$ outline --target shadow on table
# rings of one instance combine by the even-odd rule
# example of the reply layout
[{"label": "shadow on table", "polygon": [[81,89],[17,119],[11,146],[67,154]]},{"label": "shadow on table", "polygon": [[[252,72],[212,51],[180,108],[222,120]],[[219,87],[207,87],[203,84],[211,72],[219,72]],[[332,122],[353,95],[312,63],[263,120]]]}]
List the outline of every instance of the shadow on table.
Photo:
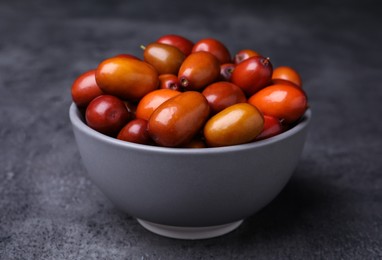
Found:
[{"label": "shadow on table", "polygon": [[306,167],[301,167],[296,170],[292,178],[276,198],[269,204],[261,210],[249,218],[235,231],[227,235],[227,239],[238,239],[244,242],[249,241],[254,242],[272,240],[279,238],[290,239],[313,239],[314,234],[317,235],[323,232],[330,233],[335,231],[334,225],[341,225],[341,222],[337,221],[337,217],[342,214],[346,213],[350,214],[351,207],[348,202],[344,199],[344,193],[350,192],[343,188],[338,187],[316,171],[313,173],[308,172]]},{"label": "shadow on table", "polygon": [[242,239],[248,238],[256,239],[277,236],[285,234],[289,235],[296,230],[308,230],[309,226],[320,225],[320,222],[329,222],[324,219],[328,216],[328,212],[334,209],[339,208],[342,202],[339,196],[338,188],[325,181],[324,176],[312,176],[303,169],[297,169],[292,178],[276,198],[269,204],[257,213],[245,220],[243,224],[236,230],[231,233],[215,239],[223,240],[226,238],[229,240],[236,239],[232,237],[238,236]]},{"label": "shadow on table", "polygon": [[259,231],[264,232],[279,233],[293,231],[298,226],[302,224],[306,225],[310,220],[320,221],[319,217],[326,215],[328,210],[336,207],[336,187],[324,182],[322,179],[307,177],[301,177],[301,175],[296,174],[297,176],[292,178],[286,186],[273,201],[259,212],[246,220],[245,227],[250,233]]}]

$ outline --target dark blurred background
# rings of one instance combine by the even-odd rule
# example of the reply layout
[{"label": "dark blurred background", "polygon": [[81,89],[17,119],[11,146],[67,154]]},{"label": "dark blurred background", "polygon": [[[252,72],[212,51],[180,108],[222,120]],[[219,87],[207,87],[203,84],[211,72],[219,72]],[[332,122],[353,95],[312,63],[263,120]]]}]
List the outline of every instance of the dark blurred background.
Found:
[{"label": "dark blurred background", "polygon": [[[382,138],[381,104],[382,96],[381,35],[382,21],[377,1],[200,1],[118,1],[0,0],[0,259],[210,259],[382,259]],[[247,220],[238,230],[220,238],[198,241],[179,241],[159,237],[146,231],[131,217],[117,210],[86,177],[73,136],[68,116],[71,84],[78,75],[97,66],[103,59],[123,52],[143,56],[139,45],[150,43],[165,34],[180,34],[194,41],[211,36],[224,42],[233,54],[241,49],[250,48],[270,57],[274,66],[289,65],[300,71],[313,113],[313,121],[301,161],[290,182],[275,200],[260,212]]]}]

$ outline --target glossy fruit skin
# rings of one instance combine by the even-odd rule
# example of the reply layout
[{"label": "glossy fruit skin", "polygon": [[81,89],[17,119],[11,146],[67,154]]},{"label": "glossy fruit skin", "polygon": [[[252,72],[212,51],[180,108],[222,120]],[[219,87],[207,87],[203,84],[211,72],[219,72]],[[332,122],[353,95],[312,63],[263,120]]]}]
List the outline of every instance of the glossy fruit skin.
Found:
[{"label": "glossy fruit skin", "polygon": [[204,136],[209,147],[217,147],[241,144],[250,142],[255,139],[258,134],[262,131],[264,122],[263,116],[257,108],[247,103],[239,103],[231,106],[223,110],[208,120],[204,128]]},{"label": "glossy fruit skin", "polygon": [[222,81],[211,84],[204,89],[202,93],[207,99],[211,109],[211,114],[215,114],[232,105],[239,103],[246,103],[247,101],[246,97],[242,90],[237,86],[229,82]]},{"label": "glossy fruit skin", "polygon": [[158,73],[154,67],[147,63],[142,61],[120,57],[115,57],[105,60],[99,65],[96,71],[96,80],[98,85],[105,93],[119,97],[119,98],[134,101],[138,100],[148,93],[156,89],[159,83]]},{"label": "glossy fruit skin", "polygon": [[164,35],[159,38],[156,42],[166,44],[173,46],[177,48],[184,53],[185,56],[187,56],[191,53],[194,43],[190,40],[182,36],[173,34],[168,34],[170,35]]},{"label": "glossy fruit skin", "polygon": [[305,112],[307,108],[307,98],[304,92],[300,89],[290,85],[275,84],[267,87],[259,91],[249,98],[248,103],[249,103],[255,106],[265,115],[269,115],[277,118],[284,123],[289,124],[294,122],[300,118]]},{"label": "glossy fruit skin", "polygon": [[272,65],[269,59],[261,56],[255,56],[250,58],[249,58],[238,64],[232,74],[231,81],[238,86],[249,96],[253,95],[255,93],[259,90],[270,84],[272,75]]},{"label": "glossy fruit skin", "polygon": [[279,119],[276,118],[272,116],[266,115],[264,115],[264,126],[262,132],[254,139],[257,140],[261,140],[266,139],[279,134],[283,132],[283,128],[279,120]]},{"label": "glossy fruit skin", "polygon": [[162,89],[168,89],[180,91],[182,90],[182,88],[180,84],[177,76],[173,74],[163,74],[159,76],[159,88]]},{"label": "glossy fruit skin", "polygon": [[220,64],[218,60],[211,54],[207,52],[197,52],[189,55],[184,61],[179,70],[178,77],[180,84],[187,90],[197,90],[201,89],[217,80],[220,74]]},{"label": "glossy fruit skin", "polygon": [[88,126],[101,133],[108,135],[113,136],[118,133],[123,126],[129,121],[130,115],[125,106],[124,102],[118,98],[114,96],[110,95],[101,95],[91,101],[87,107],[85,116]]},{"label": "glossy fruit skin", "polygon": [[157,43],[152,43],[146,46],[143,54],[144,58],[144,61],[150,64],[157,70],[159,74],[177,74],[182,63],[186,57],[182,51],[175,47],[167,44]]},{"label": "glossy fruit skin", "polygon": [[86,107],[93,99],[103,94],[103,92],[99,87],[96,81],[95,76],[95,70],[91,70],[82,74],[78,77],[75,80],[72,85],[71,90],[71,94],[73,102],[79,107],[82,108]]},{"label": "glossy fruit skin", "polygon": [[120,131],[117,136],[117,139],[125,141],[130,142],[141,144],[150,144],[151,140],[149,133],[148,135],[147,127],[148,123],[147,120],[141,119],[134,119],[125,125]]},{"label": "glossy fruit skin", "polygon": [[130,54],[126,54],[122,53],[123,54],[119,54],[114,57],[127,58],[129,58],[137,60],[141,60],[139,58],[135,56]]},{"label": "glossy fruit skin", "polygon": [[234,59],[234,64],[238,64],[247,59],[253,57],[258,56],[262,56],[259,53],[253,50],[249,49],[244,49],[235,54]]},{"label": "glossy fruit skin", "polygon": [[230,81],[233,71],[235,68],[235,64],[231,63],[220,64],[220,78],[221,80]]},{"label": "glossy fruit skin", "polygon": [[149,120],[148,126],[148,130],[151,137],[157,144],[167,147],[178,147],[190,142],[193,138],[200,130],[209,116],[209,106],[207,101],[201,93],[194,91],[187,91],[176,96],[168,100],[161,105],[154,111]]},{"label": "glossy fruit skin", "polygon": [[192,53],[194,53],[202,51],[208,52],[214,55],[218,60],[221,64],[227,63],[231,63],[231,55],[229,51],[225,45],[221,42],[215,39],[211,38],[205,38],[195,43],[192,50]]},{"label": "glossy fruit skin", "polygon": [[292,68],[288,66],[282,66],[275,68],[272,75],[272,80],[283,80],[291,82],[297,86],[300,87],[302,87],[302,82],[301,77],[297,71]]},{"label": "glossy fruit skin", "polygon": [[159,89],[149,93],[142,98],[138,104],[136,112],[136,118],[138,118],[148,120],[153,112],[163,103],[169,99],[180,94],[180,92],[174,90],[168,89]]}]

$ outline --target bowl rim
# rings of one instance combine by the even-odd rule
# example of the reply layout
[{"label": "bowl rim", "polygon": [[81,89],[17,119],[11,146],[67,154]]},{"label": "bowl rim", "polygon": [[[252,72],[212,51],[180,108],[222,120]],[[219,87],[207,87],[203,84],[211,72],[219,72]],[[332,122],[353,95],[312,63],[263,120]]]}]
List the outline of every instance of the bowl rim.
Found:
[{"label": "bowl rim", "polygon": [[155,152],[171,154],[199,155],[208,154],[214,154],[232,152],[258,148],[272,144],[283,140],[296,134],[308,126],[311,120],[312,112],[310,108],[308,108],[298,124],[284,132],[275,136],[254,142],[229,146],[219,147],[195,148],[177,148],[154,146],[140,144],[124,141],[102,134],[86,125],[86,124],[81,118],[80,110],[73,101],[69,109],[69,115],[72,126],[76,127],[81,132],[98,140],[115,146],[148,152]]}]

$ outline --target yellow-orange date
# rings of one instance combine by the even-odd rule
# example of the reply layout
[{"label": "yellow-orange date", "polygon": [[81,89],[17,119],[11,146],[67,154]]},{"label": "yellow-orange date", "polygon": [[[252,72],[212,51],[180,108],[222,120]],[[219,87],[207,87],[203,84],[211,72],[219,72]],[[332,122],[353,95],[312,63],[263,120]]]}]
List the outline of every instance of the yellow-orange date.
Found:
[{"label": "yellow-orange date", "polygon": [[240,103],[231,106],[223,110],[208,120],[204,128],[204,135],[208,146],[213,147],[228,146],[246,143],[252,141],[262,131],[264,123],[263,115],[253,106],[247,103]]}]

